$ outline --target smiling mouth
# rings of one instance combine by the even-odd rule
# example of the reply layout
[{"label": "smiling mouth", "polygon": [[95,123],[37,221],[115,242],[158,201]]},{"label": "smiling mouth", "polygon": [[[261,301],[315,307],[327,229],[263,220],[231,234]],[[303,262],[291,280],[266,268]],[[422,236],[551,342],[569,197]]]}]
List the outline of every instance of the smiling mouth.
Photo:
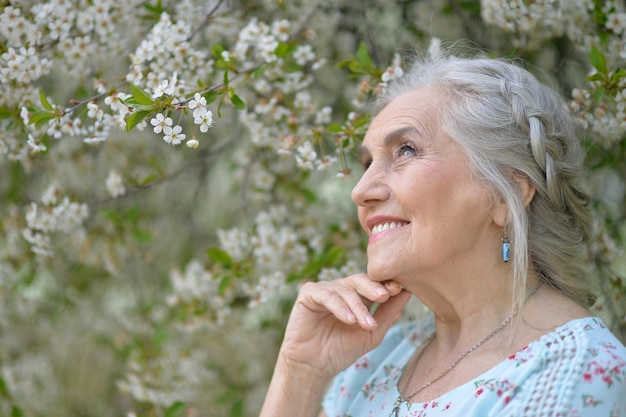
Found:
[{"label": "smiling mouth", "polygon": [[384,223],[378,224],[373,227],[371,231],[372,235],[375,235],[382,232],[393,229],[398,228],[405,226],[409,224],[408,222],[387,222],[389,223]]}]

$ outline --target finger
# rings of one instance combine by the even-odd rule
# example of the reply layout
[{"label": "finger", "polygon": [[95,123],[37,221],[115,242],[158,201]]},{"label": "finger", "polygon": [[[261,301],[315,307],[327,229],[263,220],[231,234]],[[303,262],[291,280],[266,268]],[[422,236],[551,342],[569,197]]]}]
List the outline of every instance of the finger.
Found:
[{"label": "finger", "polygon": [[339,295],[338,290],[328,283],[323,282],[317,283],[309,283],[304,284],[300,291],[298,303],[308,310],[316,313],[331,314],[341,321],[347,324],[353,324],[358,321],[352,310],[343,297]]},{"label": "finger", "polygon": [[[310,283],[304,285],[301,291],[304,306],[310,310],[319,313],[331,314],[341,321],[346,324],[353,324],[357,323],[365,329],[370,330],[376,327],[376,322],[370,313],[369,308],[372,302],[361,296],[355,287],[354,281],[346,278],[327,282]],[[373,291],[364,290],[367,295]]]},{"label": "finger", "polygon": [[397,282],[392,280],[389,280],[382,283],[383,285],[392,297],[397,295],[401,292],[403,288],[402,285]]},{"label": "finger", "polygon": [[[358,294],[368,301],[375,302],[385,302],[392,295],[389,289],[382,283],[373,281],[365,274],[357,274],[344,279],[351,284],[348,284],[355,288]],[[394,289],[393,285],[390,285],[397,295],[400,289]],[[370,306],[372,303],[369,303]]]},{"label": "finger", "polygon": [[349,286],[343,286],[337,289],[337,293],[343,300],[355,317],[358,324],[363,328],[369,330],[373,329],[378,326],[369,309],[371,303],[366,301],[357,290]]}]

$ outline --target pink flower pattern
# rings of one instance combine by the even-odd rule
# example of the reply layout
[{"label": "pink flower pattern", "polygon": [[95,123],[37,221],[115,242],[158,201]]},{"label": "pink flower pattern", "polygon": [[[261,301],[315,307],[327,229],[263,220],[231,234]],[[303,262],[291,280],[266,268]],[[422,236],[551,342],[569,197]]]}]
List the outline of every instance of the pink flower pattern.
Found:
[{"label": "pink flower pattern", "polygon": [[[598,318],[584,318],[569,322],[518,351],[487,372],[441,396],[430,401],[401,406],[399,417],[456,417],[520,415],[516,410],[522,411],[528,415],[555,415],[581,417],[593,417],[597,416],[626,417],[626,349]],[[380,346],[360,359],[336,378],[324,401],[324,409],[329,417],[386,416],[390,414],[399,393],[397,387],[404,366],[415,350],[432,332],[416,332],[415,326],[404,324],[392,328]],[[565,391],[564,386],[572,387]]]}]

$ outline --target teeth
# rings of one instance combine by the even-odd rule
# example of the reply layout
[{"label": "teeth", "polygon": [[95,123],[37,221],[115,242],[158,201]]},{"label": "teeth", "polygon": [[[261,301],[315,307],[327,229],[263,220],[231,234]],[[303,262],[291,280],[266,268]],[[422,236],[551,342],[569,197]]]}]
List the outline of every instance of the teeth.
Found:
[{"label": "teeth", "polygon": [[403,222],[388,222],[390,223],[385,223],[379,224],[373,227],[372,230],[372,234],[374,235],[381,232],[392,229],[402,227],[408,224],[409,223]]}]

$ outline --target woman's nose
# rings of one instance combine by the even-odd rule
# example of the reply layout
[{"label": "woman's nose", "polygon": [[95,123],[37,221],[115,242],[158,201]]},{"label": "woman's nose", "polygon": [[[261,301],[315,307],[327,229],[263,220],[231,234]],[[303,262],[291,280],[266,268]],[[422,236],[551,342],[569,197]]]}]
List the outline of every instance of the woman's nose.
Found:
[{"label": "woman's nose", "polygon": [[390,195],[390,191],[384,180],[384,173],[372,164],[364,173],[358,182],[354,187],[352,191],[352,200],[359,206],[368,207],[387,200]]}]

